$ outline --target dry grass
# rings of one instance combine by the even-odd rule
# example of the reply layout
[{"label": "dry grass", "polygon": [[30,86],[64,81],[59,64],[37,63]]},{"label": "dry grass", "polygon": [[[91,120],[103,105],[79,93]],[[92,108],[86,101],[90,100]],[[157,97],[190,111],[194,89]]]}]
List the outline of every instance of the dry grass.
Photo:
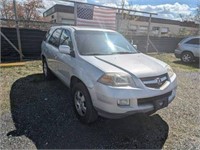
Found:
[{"label": "dry grass", "polygon": [[11,110],[10,109],[10,105],[9,101],[10,97],[9,98],[10,92],[10,90],[13,83],[18,79],[26,76],[32,74],[37,73],[41,73],[42,69],[41,61],[29,61],[31,62],[26,62],[26,65],[22,66],[13,67],[9,67],[3,68],[5,67],[0,68],[0,77],[1,75],[0,82],[0,89],[1,87],[0,96],[0,116],[3,112]]},{"label": "dry grass", "polygon": [[200,70],[199,67],[200,66],[198,62],[191,63],[189,64],[185,64],[180,61],[180,59],[178,59],[173,55],[175,54],[169,53],[163,53],[159,54],[155,53],[150,53],[149,55],[156,58],[161,60],[165,62],[170,65],[173,69],[177,71],[190,72],[196,72]]}]

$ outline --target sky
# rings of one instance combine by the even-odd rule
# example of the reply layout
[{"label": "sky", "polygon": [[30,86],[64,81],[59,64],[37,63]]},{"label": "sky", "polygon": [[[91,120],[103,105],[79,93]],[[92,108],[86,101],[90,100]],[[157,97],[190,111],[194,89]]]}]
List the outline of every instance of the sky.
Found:
[{"label": "sky", "polygon": [[[155,17],[162,18],[166,19],[179,20],[181,21],[183,17],[188,17],[194,16],[198,5],[200,5],[200,0],[125,0],[125,2],[127,9],[130,5],[132,9],[140,11],[144,11],[158,13],[157,17],[156,15]],[[120,4],[121,0],[75,0],[73,1],[78,1],[95,4],[102,5],[111,6],[116,7]],[[68,5],[70,4],[59,0],[43,0],[45,4],[46,8],[48,8],[54,5],[55,4],[63,4]]]}]

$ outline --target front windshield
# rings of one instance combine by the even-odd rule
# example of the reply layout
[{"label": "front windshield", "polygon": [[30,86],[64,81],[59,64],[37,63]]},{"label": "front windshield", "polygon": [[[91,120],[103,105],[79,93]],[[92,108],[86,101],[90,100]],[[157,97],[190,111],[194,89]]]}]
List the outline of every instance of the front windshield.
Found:
[{"label": "front windshield", "polygon": [[114,32],[93,31],[76,31],[75,36],[76,39],[79,52],[82,55],[103,55],[122,54],[130,54],[137,53],[137,51],[123,36],[118,33]]}]

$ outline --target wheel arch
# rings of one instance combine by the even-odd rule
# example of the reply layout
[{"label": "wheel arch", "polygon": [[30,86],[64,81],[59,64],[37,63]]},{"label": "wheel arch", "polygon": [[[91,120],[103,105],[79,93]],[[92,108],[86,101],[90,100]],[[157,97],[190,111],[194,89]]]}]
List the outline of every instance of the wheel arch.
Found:
[{"label": "wheel arch", "polygon": [[183,55],[185,53],[190,53],[194,56],[193,52],[191,51],[185,50],[183,51],[182,51],[181,55]]},{"label": "wheel arch", "polygon": [[70,80],[70,88],[74,87],[73,86],[74,84],[75,86],[75,84],[80,82],[84,84],[78,77],[74,76],[72,76]]},{"label": "wheel arch", "polygon": [[93,88],[94,84],[92,80],[87,74],[88,73],[81,72],[77,72],[77,73],[72,75],[70,79],[70,84],[69,82],[70,88],[71,88],[75,83],[80,82],[84,84],[85,86],[85,87],[89,88]]}]

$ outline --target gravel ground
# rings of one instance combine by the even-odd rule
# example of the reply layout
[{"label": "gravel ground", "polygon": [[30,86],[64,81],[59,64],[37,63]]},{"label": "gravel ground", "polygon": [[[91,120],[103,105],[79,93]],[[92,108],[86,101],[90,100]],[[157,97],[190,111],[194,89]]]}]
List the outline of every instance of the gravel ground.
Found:
[{"label": "gravel ground", "polygon": [[[45,82],[40,71],[36,71],[30,75],[26,76],[27,73],[21,74],[21,72],[16,76],[17,80],[10,81],[8,85],[10,89],[8,93],[5,92],[8,97],[8,106],[2,106],[0,125],[0,149],[55,149],[78,148],[127,148],[170,149],[200,149],[200,120],[199,116],[200,96],[200,89],[199,82],[200,72],[188,72],[180,71],[176,72],[178,77],[178,86],[176,99],[166,108],[161,110],[151,116],[140,114],[117,120],[112,120],[100,118],[94,124],[88,125],[81,124],[77,119],[72,108],[72,101],[69,94],[69,89],[64,86],[59,80]],[[3,76],[2,83],[4,79],[6,84],[1,84],[2,92],[6,87],[7,81],[7,77]],[[9,108],[8,110],[3,107]],[[3,101],[2,97],[0,100]]]}]

